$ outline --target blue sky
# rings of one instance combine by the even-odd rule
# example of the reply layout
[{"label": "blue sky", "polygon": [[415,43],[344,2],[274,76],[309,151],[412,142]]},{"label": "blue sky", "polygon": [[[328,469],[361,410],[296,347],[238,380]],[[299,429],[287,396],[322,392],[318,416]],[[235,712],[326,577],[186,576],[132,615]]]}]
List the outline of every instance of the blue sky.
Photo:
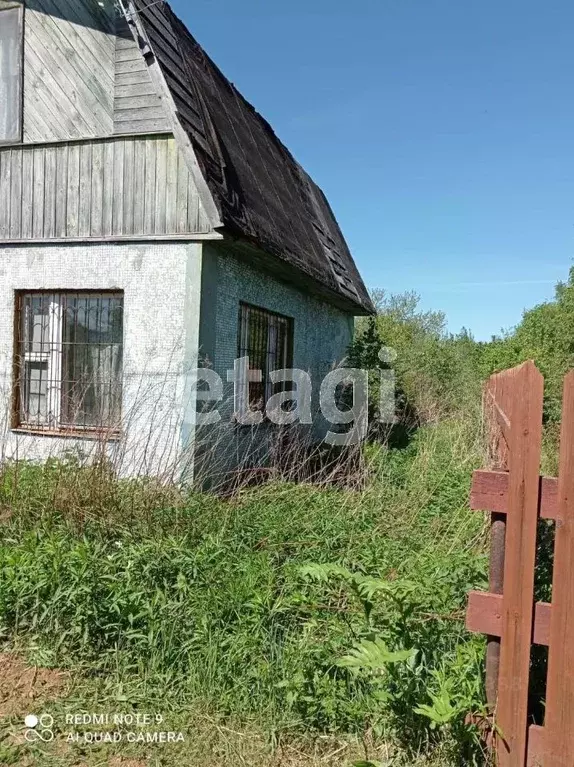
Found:
[{"label": "blue sky", "polygon": [[523,310],[553,296],[555,281],[566,278],[574,255],[574,9],[571,0],[464,0],[288,0],[172,0],[173,6],[218,65],[274,127],[276,132],[327,193],[367,285],[397,292],[416,290],[424,307],[444,310],[453,333],[466,325],[480,340],[518,323]]}]

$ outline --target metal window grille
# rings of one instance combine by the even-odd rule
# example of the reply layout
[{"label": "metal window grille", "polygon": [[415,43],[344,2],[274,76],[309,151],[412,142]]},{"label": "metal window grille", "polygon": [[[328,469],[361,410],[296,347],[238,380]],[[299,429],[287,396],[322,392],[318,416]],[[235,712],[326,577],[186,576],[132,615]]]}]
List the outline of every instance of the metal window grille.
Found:
[{"label": "metal window grille", "polygon": [[104,292],[22,292],[17,294],[15,371],[16,375],[15,408],[16,426],[41,431],[96,430],[120,430],[122,385],[123,347],[123,294]]},{"label": "metal window grille", "polygon": [[239,312],[238,357],[249,357],[249,370],[261,372],[261,382],[249,381],[249,403],[251,408],[263,410],[267,401],[275,392],[285,388],[285,384],[272,384],[270,377],[270,372],[292,367],[293,355],[293,319],[247,304],[241,302]]}]

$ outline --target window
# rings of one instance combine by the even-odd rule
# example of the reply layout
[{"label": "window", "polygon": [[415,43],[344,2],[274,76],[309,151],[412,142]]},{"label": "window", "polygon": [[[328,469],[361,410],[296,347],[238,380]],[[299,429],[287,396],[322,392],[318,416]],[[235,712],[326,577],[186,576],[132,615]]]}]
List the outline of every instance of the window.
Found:
[{"label": "window", "polygon": [[40,292],[17,293],[15,425],[16,427],[41,431],[120,430],[123,342],[123,295],[119,293],[69,292],[56,293]]},{"label": "window", "polygon": [[22,84],[23,32],[23,7],[22,3],[0,0],[0,143],[13,143],[21,141],[22,127]]},{"label": "window", "polygon": [[251,370],[261,371],[262,382],[250,382],[249,391],[250,407],[257,409],[264,409],[266,403],[275,391],[280,390],[283,384],[272,385],[269,374],[273,371],[292,367],[293,319],[247,304],[240,303],[239,322],[238,357],[249,357],[249,366]]}]

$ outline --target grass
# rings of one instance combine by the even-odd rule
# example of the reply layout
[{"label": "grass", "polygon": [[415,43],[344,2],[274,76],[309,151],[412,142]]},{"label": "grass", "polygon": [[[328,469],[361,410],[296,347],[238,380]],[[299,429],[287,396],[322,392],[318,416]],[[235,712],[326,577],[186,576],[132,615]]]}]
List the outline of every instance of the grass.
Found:
[{"label": "grass", "polygon": [[[279,481],[241,491],[228,499],[156,485],[150,481],[117,482],[104,466],[83,468],[73,462],[5,466],[0,482],[0,514],[3,519],[0,544],[0,626],[4,642],[43,667],[65,668],[73,676],[73,688],[51,705],[54,711],[131,710],[159,712],[187,733],[187,745],[115,750],[150,764],[214,765],[223,764],[357,764],[366,759],[384,764],[470,764],[480,760],[475,734],[464,725],[464,714],[482,705],[483,640],[467,635],[463,623],[465,592],[485,585],[483,517],[467,510],[471,470],[481,464],[480,438],[471,419],[455,418],[421,429],[406,451],[365,448],[362,482],[347,489]],[[105,763],[113,749],[60,752],[51,749],[43,762],[25,746],[13,745],[15,721],[9,719],[4,748],[16,748],[15,758],[56,765]],[[370,642],[405,659],[351,665],[340,661]],[[321,565],[325,578],[309,575]]]},{"label": "grass", "polygon": [[[55,744],[31,746],[23,743],[21,728],[8,725],[0,728],[0,732],[4,738],[0,748],[1,764],[22,767],[68,767],[109,765],[113,767],[164,767],[169,764],[184,767],[228,767],[234,765],[254,767],[346,767],[350,764],[370,766],[389,765],[396,767],[442,767],[452,763],[449,750],[439,746],[431,754],[408,754],[399,752],[391,745],[373,743],[371,738],[323,736],[305,737],[285,737],[264,731],[244,722],[236,722],[205,711],[190,709],[168,717],[169,726],[184,733],[185,743],[147,746],[122,742],[121,746],[70,744],[65,742],[69,729],[63,724],[54,726],[58,738]],[[76,698],[72,695],[67,701],[48,704],[43,708],[54,716],[55,722],[64,722],[66,714],[76,711],[85,704],[86,689]],[[118,704],[112,699],[98,698],[99,710],[107,707],[118,711]]]}]

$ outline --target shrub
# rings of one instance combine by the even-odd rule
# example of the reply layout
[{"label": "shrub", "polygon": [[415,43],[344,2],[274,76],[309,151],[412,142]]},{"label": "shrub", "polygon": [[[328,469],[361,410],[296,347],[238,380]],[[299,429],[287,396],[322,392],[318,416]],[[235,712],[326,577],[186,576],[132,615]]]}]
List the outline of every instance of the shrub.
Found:
[{"label": "shrub", "polygon": [[[465,329],[457,337],[447,333],[445,316],[441,313],[420,311],[418,295],[412,293],[386,296],[381,290],[374,294],[377,317],[361,318],[358,323],[356,337],[350,351],[350,359],[354,365],[370,371],[371,415],[376,417],[379,394],[378,369],[391,367],[395,370],[398,399],[398,413],[402,424],[411,429],[422,423],[435,423],[466,408],[476,411],[480,402],[479,347]],[[381,354],[381,349],[392,349],[392,354]]]}]

